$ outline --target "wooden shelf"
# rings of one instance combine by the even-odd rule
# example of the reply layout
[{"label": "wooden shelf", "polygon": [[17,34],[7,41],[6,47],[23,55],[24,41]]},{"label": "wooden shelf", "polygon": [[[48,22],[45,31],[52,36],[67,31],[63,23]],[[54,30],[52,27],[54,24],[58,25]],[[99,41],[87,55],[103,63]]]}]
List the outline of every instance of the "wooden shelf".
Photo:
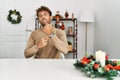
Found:
[{"label": "wooden shelf", "polygon": [[74,53],[78,51],[76,50],[71,50],[73,51],[68,51],[68,53]]},{"label": "wooden shelf", "polygon": [[75,34],[71,35],[66,34],[68,35],[66,36],[73,36],[71,37],[77,36]]},{"label": "wooden shelf", "polygon": [[[73,21],[77,20],[77,18],[71,19],[73,18],[59,18],[60,21]],[[58,19],[54,18],[51,20],[55,21]],[[38,18],[35,19],[38,20]]]},{"label": "wooden shelf", "polygon": [[[59,18],[60,21],[73,21],[77,20],[77,18],[71,19],[73,18]],[[53,21],[56,21],[58,19],[54,18],[53,17]]]}]

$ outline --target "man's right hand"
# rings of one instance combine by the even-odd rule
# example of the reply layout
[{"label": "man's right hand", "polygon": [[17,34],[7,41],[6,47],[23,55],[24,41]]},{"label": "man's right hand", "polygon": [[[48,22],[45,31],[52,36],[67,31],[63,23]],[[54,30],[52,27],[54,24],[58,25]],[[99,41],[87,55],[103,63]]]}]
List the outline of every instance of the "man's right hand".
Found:
[{"label": "man's right hand", "polygon": [[49,37],[44,37],[42,38],[38,41],[37,46],[38,48],[42,48],[46,46],[48,42]]}]

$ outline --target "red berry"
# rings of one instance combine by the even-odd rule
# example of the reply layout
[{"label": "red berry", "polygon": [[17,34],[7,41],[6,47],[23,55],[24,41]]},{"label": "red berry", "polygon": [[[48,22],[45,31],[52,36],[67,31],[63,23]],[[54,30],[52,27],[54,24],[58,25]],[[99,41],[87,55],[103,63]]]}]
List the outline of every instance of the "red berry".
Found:
[{"label": "red berry", "polygon": [[96,69],[99,68],[99,64],[94,64],[94,66],[92,66]]},{"label": "red berry", "polygon": [[105,58],[107,61],[109,59],[109,55],[106,55]]}]

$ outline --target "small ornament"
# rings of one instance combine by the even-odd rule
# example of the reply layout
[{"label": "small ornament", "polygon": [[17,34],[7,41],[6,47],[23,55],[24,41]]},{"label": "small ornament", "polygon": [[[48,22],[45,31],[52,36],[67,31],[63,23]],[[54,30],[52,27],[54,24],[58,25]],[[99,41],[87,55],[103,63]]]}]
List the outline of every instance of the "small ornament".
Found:
[{"label": "small ornament", "polygon": [[74,20],[74,13],[72,13],[72,20]]},{"label": "small ornament", "polygon": [[[62,23],[60,21],[56,21],[55,26],[56,28],[60,29],[60,26],[62,26]],[[58,17],[57,19],[59,19]]]},{"label": "small ornament", "polygon": [[65,26],[63,22],[62,21],[62,25],[61,25],[60,29],[64,30],[65,28]]},{"label": "small ornament", "polygon": [[55,18],[60,18],[60,13],[61,12],[57,11],[56,12]]},{"label": "small ornament", "polygon": [[52,17],[58,19],[59,18],[63,18],[63,16],[59,14],[61,13],[58,11],[57,10],[55,16]]},{"label": "small ornament", "polygon": [[73,35],[73,32],[72,27],[68,27],[68,35]]},{"label": "small ornament", "polygon": [[59,23],[60,22],[59,17],[56,17],[56,23]]},{"label": "small ornament", "polygon": [[65,18],[68,18],[69,14],[67,10],[66,10],[65,14]]}]

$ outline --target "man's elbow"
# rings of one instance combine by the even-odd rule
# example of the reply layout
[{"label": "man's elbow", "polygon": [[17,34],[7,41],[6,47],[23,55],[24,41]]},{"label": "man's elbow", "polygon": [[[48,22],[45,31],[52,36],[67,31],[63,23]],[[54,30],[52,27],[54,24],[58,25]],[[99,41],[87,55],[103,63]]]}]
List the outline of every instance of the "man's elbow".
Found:
[{"label": "man's elbow", "polygon": [[63,53],[66,54],[68,53],[68,47],[65,48]]},{"label": "man's elbow", "polygon": [[24,52],[24,57],[27,58],[29,58],[29,56],[25,53]]},{"label": "man's elbow", "polygon": [[29,54],[28,51],[25,50],[24,53],[25,58],[29,58],[31,56],[27,54]]}]

